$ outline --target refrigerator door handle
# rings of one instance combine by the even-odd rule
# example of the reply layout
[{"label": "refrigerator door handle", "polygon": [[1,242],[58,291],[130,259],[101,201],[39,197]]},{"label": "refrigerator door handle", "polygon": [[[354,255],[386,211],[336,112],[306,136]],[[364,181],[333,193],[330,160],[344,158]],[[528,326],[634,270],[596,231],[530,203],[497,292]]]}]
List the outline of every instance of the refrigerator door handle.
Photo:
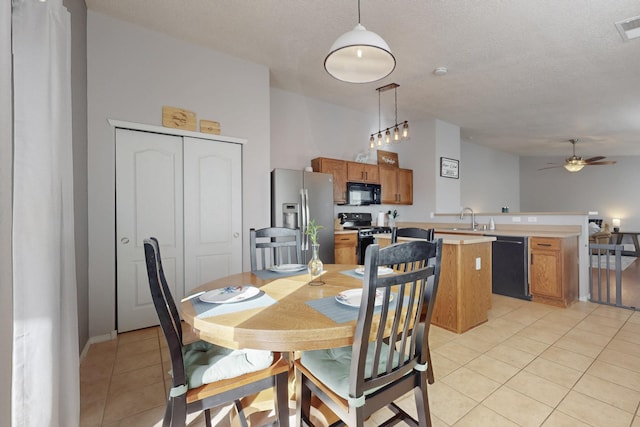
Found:
[{"label": "refrigerator door handle", "polygon": [[305,238],[306,236],[305,242],[306,244],[304,249],[309,250],[310,248],[309,236],[306,234],[306,230],[308,229],[311,218],[310,220],[309,200],[308,191],[305,187],[303,190],[305,198],[304,202],[305,216]]},{"label": "refrigerator door handle", "polygon": [[307,202],[305,195],[305,189],[300,189],[300,199],[301,201],[300,206],[301,222],[300,226],[302,247],[300,248],[305,252],[308,248],[308,243],[307,241],[308,237],[306,231],[308,223],[307,212],[306,206]]}]

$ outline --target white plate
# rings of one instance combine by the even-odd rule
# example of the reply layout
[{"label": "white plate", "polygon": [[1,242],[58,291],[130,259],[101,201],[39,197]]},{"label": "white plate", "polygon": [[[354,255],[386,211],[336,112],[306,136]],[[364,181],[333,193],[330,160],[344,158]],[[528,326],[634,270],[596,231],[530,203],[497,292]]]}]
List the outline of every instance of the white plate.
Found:
[{"label": "white plate", "polygon": [[243,301],[256,295],[261,291],[257,288],[250,285],[245,285],[241,286],[231,286],[212,290],[205,293],[199,297],[201,301],[208,303],[216,303],[220,304],[225,303],[233,303]]},{"label": "white plate", "polygon": [[[393,271],[390,267],[379,266],[378,269],[378,275],[385,275],[393,273]],[[359,266],[354,270],[356,274],[364,275],[365,267],[363,266]]]},{"label": "white plate", "polygon": [[282,264],[280,265],[276,265],[271,267],[270,270],[274,272],[286,273],[290,272],[294,272],[301,271],[307,268],[307,264]]},{"label": "white plate", "polygon": [[[335,298],[339,303],[352,307],[359,307],[362,299],[362,289],[349,289],[351,290],[344,291],[338,294]],[[375,306],[381,305],[384,297],[382,291],[376,291],[376,295]],[[393,300],[393,294],[390,295],[390,300]]]}]

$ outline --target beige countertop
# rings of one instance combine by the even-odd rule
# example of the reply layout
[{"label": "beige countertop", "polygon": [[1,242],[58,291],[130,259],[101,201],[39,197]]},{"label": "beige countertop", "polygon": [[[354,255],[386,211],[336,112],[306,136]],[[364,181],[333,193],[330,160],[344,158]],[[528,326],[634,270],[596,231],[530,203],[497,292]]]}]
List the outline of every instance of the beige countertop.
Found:
[{"label": "beige countertop", "polygon": [[580,233],[573,231],[561,231],[539,230],[541,231],[533,230],[503,230],[499,229],[493,230],[462,230],[440,229],[436,227],[434,232],[437,234],[453,234],[486,235],[509,236],[540,237],[561,238],[572,237],[576,237],[580,235]]},{"label": "beige countertop", "polygon": [[[482,243],[488,243],[497,239],[491,236],[485,236],[481,234],[450,234],[436,233],[436,238],[442,238],[444,244],[464,245]],[[381,239],[391,239],[391,234],[387,233],[385,234],[379,234],[375,235],[376,238]],[[415,239],[400,237],[398,240],[400,241],[405,240],[413,240]]]},{"label": "beige countertop", "polygon": [[[499,229],[493,230],[463,230],[465,229],[453,230],[450,228],[436,228],[434,229],[437,236],[443,238],[443,243],[450,243],[453,241],[465,241],[468,243],[458,243],[460,244],[479,243],[471,237],[480,238],[478,237],[505,236],[543,237],[556,238],[576,237],[581,234],[575,231],[531,230],[503,230]],[[334,234],[356,234],[357,230],[334,230]],[[380,236],[384,238],[390,238],[390,234],[378,234],[376,237]],[[459,236],[466,236],[468,237],[462,238]],[[491,239],[491,241],[496,239]]]},{"label": "beige countertop", "polygon": [[334,229],[334,234],[356,234],[357,232],[357,230],[342,230]]}]

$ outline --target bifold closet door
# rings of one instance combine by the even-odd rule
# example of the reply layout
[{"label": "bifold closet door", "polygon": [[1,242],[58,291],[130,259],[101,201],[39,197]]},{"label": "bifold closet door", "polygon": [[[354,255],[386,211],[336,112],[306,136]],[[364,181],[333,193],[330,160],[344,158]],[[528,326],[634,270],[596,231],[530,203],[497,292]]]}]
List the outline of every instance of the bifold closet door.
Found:
[{"label": "bifold closet door", "polygon": [[211,280],[242,272],[242,148],[240,144],[184,137],[184,190],[185,276],[184,287],[186,296],[195,288]]},{"label": "bifold closet door", "polygon": [[183,137],[116,128],[116,207],[117,331],[123,332],[159,324],[150,294],[145,262],[143,239],[151,236],[158,237],[165,274],[175,300],[180,301],[184,294],[183,161]]}]

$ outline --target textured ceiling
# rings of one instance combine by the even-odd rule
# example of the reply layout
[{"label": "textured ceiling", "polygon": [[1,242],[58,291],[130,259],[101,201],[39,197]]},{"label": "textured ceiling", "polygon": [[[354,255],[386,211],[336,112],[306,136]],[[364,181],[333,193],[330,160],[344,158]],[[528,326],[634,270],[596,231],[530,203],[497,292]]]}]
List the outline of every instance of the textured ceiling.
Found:
[{"label": "textured ceiling", "polygon": [[[361,22],[368,30],[376,32],[387,41],[397,60],[397,67],[390,76],[378,82],[358,85],[339,82],[324,72],[323,61],[328,49],[338,36],[354,27],[357,22],[357,0],[85,0],[89,9],[267,66],[271,73],[271,85],[378,116],[378,102],[376,88],[391,82],[398,82],[398,118],[413,121],[429,117],[441,119],[460,126],[464,140],[515,154],[529,156],[569,156],[571,152],[570,138],[579,138],[576,153],[586,157],[594,155],[640,155],[640,39],[623,42],[614,22],[640,15],[640,1],[633,0],[361,0]],[[449,71],[446,76],[434,76],[433,69],[445,65]]]}]

